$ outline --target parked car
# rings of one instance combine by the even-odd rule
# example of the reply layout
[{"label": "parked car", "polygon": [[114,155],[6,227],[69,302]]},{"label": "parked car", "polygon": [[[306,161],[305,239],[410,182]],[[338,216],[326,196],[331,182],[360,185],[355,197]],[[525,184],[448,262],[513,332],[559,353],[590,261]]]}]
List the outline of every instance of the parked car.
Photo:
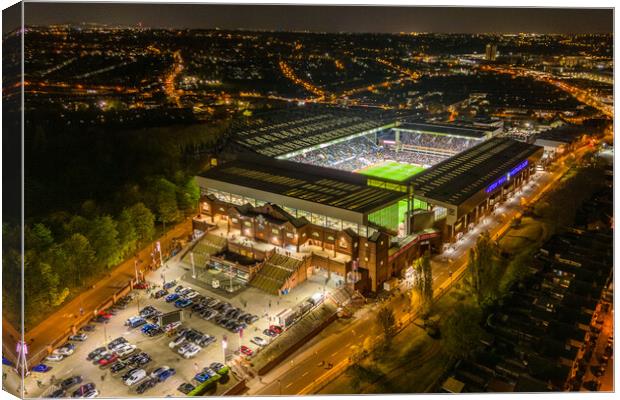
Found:
[{"label": "parked car", "polygon": [[147,289],[149,286],[150,285],[146,282],[142,281],[137,283],[133,286],[134,288],[135,289]]},{"label": "parked car", "polygon": [[109,350],[114,350],[114,349],[127,343],[127,340],[123,337],[118,337],[110,342],[107,347],[108,347]]},{"label": "parked car", "polygon": [[122,371],[126,368],[127,368],[128,364],[122,361],[117,361],[117,362],[113,364],[110,368],[110,370],[112,374],[116,374]]},{"label": "parked car", "polygon": [[98,397],[99,393],[97,389],[93,389],[82,396],[82,398],[94,398]]},{"label": "parked car", "polygon": [[125,345],[121,347],[116,349],[115,352],[118,357],[125,357],[131,354],[137,350],[136,346],[132,344],[125,344]]},{"label": "parked car", "polygon": [[106,351],[106,348],[104,347],[101,347],[97,348],[88,354],[87,359],[88,360],[93,360],[100,354]]},{"label": "parked car", "polygon": [[271,337],[276,337],[277,335],[277,333],[269,329],[265,329],[263,332],[264,335]]},{"label": "parked car", "polygon": [[113,353],[109,353],[111,354],[107,354],[103,357],[98,360],[98,364],[102,367],[109,366],[118,360],[118,356]]},{"label": "parked car", "polygon": [[131,386],[135,384],[139,381],[146,377],[146,371],[143,369],[138,369],[133,371],[129,374],[127,376],[123,381],[127,386]]},{"label": "parked car", "polygon": [[182,354],[184,358],[188,359],[193,357],[199,353],[201,349],[200,346],[196,345],[197,344],[190,343],[188,347],[184,353]]},{"label": "parked car", "polygon": [[93,383],[89,383],[81,386],[73,392],[73,397],[82,397],[86,394],[94,390],[95,388],[95,384]]},{"label": "parked car", "polygon": [[188,299],[180,299],[176,301],[174,305],[177,308],[184,308],[191,305],[192,303],[192,301]]},{"label": "parked car", "polygon": [[169,347],[172,349],[186,341],[186,339],[185,335],[179,335],[169,343]]},{"label": "parked car", "polygon": [[44,373],[49,371],[53,368],[52,367],[42,363],[33,367],[32,370],[34,372]]},{"label": "parked car", "polygon": [[135,328],[140,326],[146,324],[146,320],[143,318],[139,316],[135,316],[137,317],[132,317],[127,320],[125,324],[131,328]]},{"label": "parked car", "polygon": [[163,289],[167,289],[166,290],[173,288],[177,283],[175,279],[174,281],[168,282],[167,282],[163,285]]},{"label": "parked car", "polygon": [[84,341],[89,337],[84,333],[80,333],[73,335],[69,336],[68,340],[75,341],[80,341],[80,342]]},{"label": "parked car", "polygon": [[165,381],[165,380],[174,375],[175,375],[176,371],[174,368],[170,368],[159,374],[158,379],[161,382]]},{"label": "parked car", "polygon": [[58,389],[54,391],[48,396],[51,398],[63,398],[67,397],[67,394],[65,390],[61,389]]},{"label": "parked car", "polygon": [[195,375],[194,378],[197,382],[202,383],[211,378],[211,375],[210,375],[206,372],[203,371]]},{"label": "parked car", "polygon": [[250,356],[251,356],[255,353],[251,349],[244,345],[243,344],[240,348],[240,352],[245,355]]},{"label": "parked car", "polygon": [[53,354],[58,354],[66,357],[69,356],[73,354],[75,350],[75,346],[71,344],[66,344],[58,348],[53,351]]},{"label": "parked car", "polygon": [[164,327],[164,331],[166,332],[170,332],[176,330],[182,324],[180,321],[176,321],[168,324]]},{"label": "parked car", "polygon": [[283,331],[281,327],[276,325],[271,325],[268,329],[273,331],[278,335],[282,333],[282,331]]},{"label": "parked car", "polygon": [[184,383],[180,385],[178,385],[180,386],[176,389],[180,392],[187,395],[189,393],[195,388],[192,384],[188,383]]},{"label": "parked car", "polygon": [[60,387],[65,390],[71,387],[80,383],[82,383],[83,379],[83,377],[78,375],[76,375],[61,381],[60,386]]},{"label": "parked car", "polygon": [[154,293],[154,295],[153,295],[155,299],[158,299],[165,296],[169,294],[167,290],[163,289],[161,289]]},{"label": "parked car", "polygon": [[136,387],[136,391],[139,395],[143,393],[147,390],[153,387],[158,383],[157,379],[148,378],[143,381]]},{"label": "parked car", "polygon": [[180,292],[185,288],[181,285],[177,286],[175,289],[175,293],[179,293]]},{"label": "parked car", "polygon": [[257,345],[262,347],[267,345],[269,343],[265,339],[261,337],[256,336],[251,339],[251,342]]},{"label": "parked car", "polygon": [[91,332],[95,330],[95,326],[93,325],[85,325],[79,330],[86,332]]},{"label": "parked car", "polygon": [[174,293],[170,294],[165,297],[165,301],[168,302],[172,302],[178,300],[180,297],[181,296],[177,293]]},{"label": "parked car", "polygon": [[47,362],[48,361],[55,362],[61,361],[64,357],[62,355],[58,354],[51,354],[46,357]]}]

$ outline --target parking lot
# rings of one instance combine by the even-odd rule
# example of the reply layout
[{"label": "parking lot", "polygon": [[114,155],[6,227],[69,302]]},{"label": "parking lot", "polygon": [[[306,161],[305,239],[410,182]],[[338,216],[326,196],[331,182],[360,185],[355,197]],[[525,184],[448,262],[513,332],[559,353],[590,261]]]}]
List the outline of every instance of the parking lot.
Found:
[{"label": "parking lot", "polygon": [[[92,351],[101,347],[106,347],[117,338],[122,337],[128,344],[137,346],[135,350],[124,358],[145,352],[150,359],[142,368],[149,374],[159,367],[166,366],[175,369],[175,374],[143,392],[145,396],[184,396],[176,389],[183,383],[199,384],[193,377],[215,362],[230,365],[233,359],[248,356],[277,339],[277,335],[265,334],[280,311],[292,307],[313,294],[331,290],[323,279],[311,279],[298,286],[291,294],[279,297],[269,295],[250,286],[234,297],[224,297],[216,292],[184,280],[189,274],[187,268],[175,261],[146,277],[151,289],[135,289],[131,294],[132,298],[124,308],[118,308],[107,318],[99,318],[100,322],[90,322],[93,330],[85,333],[89,337],[84,341],[71,341],[75,346],[74,352],[60,361],[43,361],[53,369],[44,373],[33,372],[25,381],[29,397],[50,396],[58,386],[50,384],[53,377],[56,382],[80,374],[84,381],[66,390],[69,396],[82,384],[94,382],[99,396],[108,397],[139,396],[136,390],[137,384],[130,387],[124,384],[121,378],[132,366],[127,367],[116,373],[111,372],[116,359],[103,367],[86,358]],[[189,287],[196,293],[191,304],[183,308],[181,325],[176,331],[187,329],[204,334],[203,345],[192,358],[185,358],[178,353],[183,343],[172,349],[169,345],[177,336],[176,332],[158,333],[150,337],[142,331],[146,324],[132,328],[125,325],[127,320],[138,315],[146,307],[153,307],[163,314],[180,309],[174,306],[177,299],[167,302],[165,295],[155,299],[153,295],[163,287],[163,276],[167,282],[176,281],[178,286]],[[202,300],[206,304],[225,305],[224,312],[239,316],[246,315],[245,325],[228,324],[229,329],[219,325],[215,316],[206,321],[197,310],[191,309]],[[229,374],[230,380],[224,385],[218,383],[218,393],[235,384],[239,377],[234,370]],[[175,291],[176,286],[169,289],[167,293],[181,295]],[[222,338],[226,338],[226,349],[222,344]],[[240,346],[246,347],[239,353]]]}]

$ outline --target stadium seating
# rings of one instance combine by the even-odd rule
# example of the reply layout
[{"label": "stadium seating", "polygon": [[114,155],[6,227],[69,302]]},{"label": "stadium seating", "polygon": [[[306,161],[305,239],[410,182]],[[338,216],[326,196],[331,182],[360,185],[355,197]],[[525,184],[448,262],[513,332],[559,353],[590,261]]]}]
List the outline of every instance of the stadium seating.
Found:
[{"label": "stadium seating", "polygon": [[[209,256],[217,254],[223,251],[227,244],[227,239],[219,236],[206,233],[200,240],[191,251],[194,256],[194,261],[196,266],[204,267]],[[184,256],[182,261],[191,265],[190,252],[184,255]]]},{"label": "stadium seating", "polygon": [[290,277],[301,267],[302,267],[303,261],[280,254],[275,253],[267,259],[255,277],[250,283],[250,285],[273,295],[278,295],[283,286]]}]

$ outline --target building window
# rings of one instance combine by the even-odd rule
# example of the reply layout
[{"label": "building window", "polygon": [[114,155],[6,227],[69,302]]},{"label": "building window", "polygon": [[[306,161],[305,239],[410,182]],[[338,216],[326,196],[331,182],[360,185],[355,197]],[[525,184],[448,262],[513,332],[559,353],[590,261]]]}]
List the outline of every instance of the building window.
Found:
[{"label": "building window", "polygon": [[219,210],[219,211],[224,212],[225,212],[225,208],[224,207],[220,207]]},{"label": "building window", "polygon": [[293,233],[289,232],[287,232],[286,235],[287,238],[292,238],[294,237]]},{"label": "building window", "polygon": [[320,235],[319,233],[315,231],[316,232],[312,232],[312,236],[317,238],[321,236]]},{"label": "building window", "polygon": [[233,218],[231,219],[232,223],[236,223],[234,224],[238,223],[238,219],[237,218]]},{"label": "building window", "polygon": [[333,236],[329,236],[326,238],[330,241],[334,241],[334,237]]},{"label": "building window", "polygon": [[358,244],[356,241],[354,244],[354,247],[357,247],[358,245]]},{"label": "building window", "polygon": [[279,230],[274,228],[273,230],[272,228],[272,233],[275,235],[279,234]]},{"label": "building window", "polygon": [[367,263],[368,261],[368,257],[365,257],[364,259]]},{"label": "building window", "polygon": [[365,247],[368,247],[368,243],[364,243]]},{"label": "building window", "polygon": [[253,226],[252,225],[252,222],[250,221],[245,221],[243,222],[244,226],[249,227]]},{"label": "building window", "polygon": [[339,247],[342,248],[346,249],[348,246],[347,247],[347,243],[346,241],[342,241],[342,239],[339,243]]}]

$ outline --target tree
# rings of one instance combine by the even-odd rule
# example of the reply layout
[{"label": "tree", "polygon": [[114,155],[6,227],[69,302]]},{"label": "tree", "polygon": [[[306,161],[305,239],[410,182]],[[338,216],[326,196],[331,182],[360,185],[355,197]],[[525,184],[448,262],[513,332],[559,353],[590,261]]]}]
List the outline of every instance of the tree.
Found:
[{"label": "tree", "polygon": [[179,217],[179,213],[176,194],[177,190],[176,185],[164,178],[159,178],[157,179],[153,179],[148,182],[148,196],[149,202],[157,212],[158,220],[164,224],[164,231],[165,229],[165,224],[171,222],[176,221]]},{"label": "tree", "polygon": [[377,322],[382,330],[384,338],[386,349],[391,343],[391,341],[396,332],[396,328],[395,325],[396,321],[394,313],[392,309],[387,307],[382,307],[377,314]]},{"label": "tree", "polygon": [[109,267],[116,265],[121,261],[121,250],[118,238],[117,223],[109,216],[103,216],[95,218],[92,222],[88,235],[89,241],[95,253],[96,262],[102,266]]},{"label": "tree", "polygon": [[128,209],[123,209],[117,221],[118,239],[121,249],[121,255],[124,257],[129,254],[131,254],[135,250],[138,238],[138,235],[134,226],[132,219],[132,215]]},{"label": "tree", "polygon": [[81,234],[77,233],[72,235],[66,240],[62,244],[60,248],[56,249],[57,257],[59,260],[63,260],[67,263],[65,267],[69,273],[68,276],[72,277],[74,286],[79,286],[81,283],[81,277],[92,274],[93,270],[92,266],[95,260],[95,254],[87,238]]},{"label": "tree", "polygon": [[155,218],[151,210],[142,203],[136,203],[127,210],[138,239],[139,243],[143,243],[150,240],[154,234],[154,224]]},{"label": "tree", "polygon": [[26,225],[24,230],[25,236],[25,248],[35,250],[41,252],[49,248],[54,243],[54,239],[50,229],[41,223],[36,223],[31,228]]},{"label": "tree", "polygon": [[197,205],[199,201],[200,197],[200,189],[194,178],[192,177],[180,188],[177,194],[177,198],[179,209],[186,213],[190,214],[196,212]]},{"label": "tree", "polygon": [[448,356],[454,359],[466,359],[472,356],[482,345],[480,341],[484,333],[480,325],[482,314],[479,308],[474,306],[462,303],[458,303],[442,324],[442,341],[443,347]]},{"label": "tree", "polygon": [[484,231],[479,237],[475,246],[469,252],[468,264],[469,278],[469,283],[478,305],[482,305],[486,301],[495,297],[497,293],[499,282],[499,269],[498,264],[495,259],[498,251],[497,246],[491,239],[488,232]]}]

